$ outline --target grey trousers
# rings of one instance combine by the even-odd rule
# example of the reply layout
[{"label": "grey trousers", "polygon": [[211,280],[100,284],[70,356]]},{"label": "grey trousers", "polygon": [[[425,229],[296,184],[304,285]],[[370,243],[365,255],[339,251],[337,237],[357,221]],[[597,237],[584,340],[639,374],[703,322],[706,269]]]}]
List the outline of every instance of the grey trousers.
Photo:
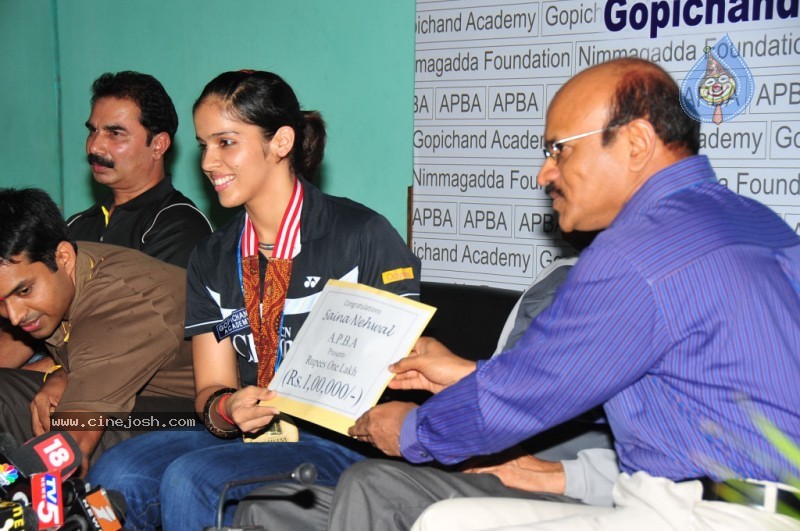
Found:
[{"label": "grey trousers", "polygon": [[308,487],[296,484],[285,483],[270,485],[256,489],[238,503],[233,526],[258,526],[269,531],[326,531],[329,512],[335,488],[319,486]]},{"label": "grey trousers", "polygon": [[[569,503],[580,503],[572,498],[554,494],[526,492],[504,486],[497,477],[489,474],[469,474],[447,471],[427,466],[420,467],[397,461],[370,459],[351,466],[341,477],[335,491],[331,488],[315,487],[309,488],[287,484],[258,489],[240,502],[235,521],[237,525],[261,525],[270,530],[322,530],[329,529],[333,531],[407,530],[427,507],[440,500],[464,497],[497,497],[548,500]],[[303,506],[297,503],[301,491],[310,504]]]}]

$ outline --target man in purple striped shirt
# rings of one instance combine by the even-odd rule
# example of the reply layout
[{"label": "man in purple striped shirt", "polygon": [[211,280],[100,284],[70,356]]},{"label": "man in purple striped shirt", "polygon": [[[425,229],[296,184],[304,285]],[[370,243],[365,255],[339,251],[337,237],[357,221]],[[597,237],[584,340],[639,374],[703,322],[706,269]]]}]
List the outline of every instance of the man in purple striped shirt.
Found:
[{"label": "man in purple striped shirt", "polygon": [[[537,181],[548,189],[563,231],[605,229],[584,253],[553,301],[510,351],[476,364],[459,358],[433,339],[421,338],[411,356],[395,365],[393,388],[425,388],[437,394],[421,406],[397,402],[376,405],[351,428],[351,435],[370,442],[389,455],[402,456],[412,462],[460,463],[471,457],[498,452],[601,404],[614,433],[621,470],[614,492],[615,509],[514,499],[495,512],[471,500],[445,503],[450,524],[458,514],[465,529],[487,529],[479,510],[496,527],[583,515],[613,529],[635,528],[645,519],[652,529],[670,528],[676,521],[702,521],[711,526],[797,526],[797,522],[775,512],[773,497],[792,503],[791,489],[775,484],[798,476],[798,470],[764,435],[764,419],[798,445],[800,432],[800,238],[771,209],[734,193],[718,182],[706,156],[699,156],[699,126],[680,108],[678,87],[664,70],[643,60],[623,59],[595,66],[575,76],[556,95],[547,113],[545,160]],[[732,478],[768,481],[760,490],[764,512],[731,503],[700,501],[703,486],[692,478],[705,478],[707,498],[715,482]],[[342,496],[369,471],[367,465],[339,482]],[[438,522],[435,509],[428,524]]]}]

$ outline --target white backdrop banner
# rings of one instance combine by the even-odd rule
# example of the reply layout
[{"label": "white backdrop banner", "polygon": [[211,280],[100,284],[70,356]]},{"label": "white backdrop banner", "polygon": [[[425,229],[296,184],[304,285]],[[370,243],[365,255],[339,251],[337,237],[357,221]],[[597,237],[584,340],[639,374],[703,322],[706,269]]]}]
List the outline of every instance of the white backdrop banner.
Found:
[{"label": "white backdrop banner", "polygon": [[[549,199],[535,181],[541,163],[546,106],[565,81],[583,69],[616,57],[639,57],[653,60],[670,72],[697,106],[701,127],[701,152],[709,156],[721,181],[732,190],[770,206],[800,234],[800,23],[797,0],[598,0],[594,2],[575,0],[524,2],[482,0],[417,0],[416,29],[416,58],[412,246],[422,261],[424,281],[477,284],[521,290],[550,262],[573,252],[560,239],[556,218]],[[702,87],[712,76],[724,89],[718,93]]]}]

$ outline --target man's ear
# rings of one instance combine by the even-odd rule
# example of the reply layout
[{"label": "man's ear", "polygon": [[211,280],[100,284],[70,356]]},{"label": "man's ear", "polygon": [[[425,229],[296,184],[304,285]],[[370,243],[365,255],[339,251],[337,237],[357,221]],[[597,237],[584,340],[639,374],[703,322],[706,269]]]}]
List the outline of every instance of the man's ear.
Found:
[{"label": "man's ear", "polygon": [[60,271],[62,269],[70,275],[74,272],[76,263],[76,252],[71,242],[66,241],[61,241],[58,245],[55,252],[55,257],[58,268]]},{"label": "man's ear", "polygon": [[635,172],[641,172],[649,163],[654,155],[658,138],[654,129],[651,123],[644,119],[639,118],[631,121],[625,127],[630,148],[629,157],[631,170]]},{"label": "man's ear", "polygon": [[295,134],[294,129],[288,126],[281,126],[276,132],[270,142],[270,147],[277,156],[281,159],[286,158],[293,149],[295,138]]},{"label": "man's ear", "polygon": [[162,159],[171,145],[171,140],[169,135],[165,132],[161,132],[152,137],[150,146],[153,152],[153,155],[156,160]]}]

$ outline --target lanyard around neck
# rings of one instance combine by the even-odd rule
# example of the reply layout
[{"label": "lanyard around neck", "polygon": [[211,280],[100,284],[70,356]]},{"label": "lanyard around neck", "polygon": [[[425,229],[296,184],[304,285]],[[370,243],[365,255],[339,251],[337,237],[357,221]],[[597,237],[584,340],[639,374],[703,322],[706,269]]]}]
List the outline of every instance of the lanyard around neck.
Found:
[{"label": "lanyard around neck", "polygon": [[[300,216],[302,209],[304,195],[303,188],[299,180],[296,180],[290,201],[286,208],[279,228],[271,257],[290,260],[300,232]],[[245,219],[243,228],[239,238],[237,257],[238,272],[240,287],[243,292],[242,263],[242,258],[259,254],[259,242],[258,237],[249,215],[245,212]]]},{"label": "lanyard around neck", "polygon": [[[297,179],[290,201],[285,210],[277,235],[272,255],[273,258],[292,259],[292,254],[300,231],[300,217],[303,201],[303,187]],[[241,235],[240,250],[241,256],[247,257],[258,253],[258,237],[249,215],[246,213],[244,227]]]},{"label": "lanyard around neck", "polygon": [[258,360],[258,385],[264,387],[268,385],[283,356],[282,342],[280,338],[280,331],[283,325],[285,301],[287,296],[292,266],[292,255],[300,232],[300,214],[302,209],[303,195],[302,186],[296,181],[291,200],[285,209],[271,257],[268,259],[267,268],[262,285],[259,263],[258,236],[248,214],[245,221],[238,247],[238,255],[240,282],[251,330],[255,343]]}]

